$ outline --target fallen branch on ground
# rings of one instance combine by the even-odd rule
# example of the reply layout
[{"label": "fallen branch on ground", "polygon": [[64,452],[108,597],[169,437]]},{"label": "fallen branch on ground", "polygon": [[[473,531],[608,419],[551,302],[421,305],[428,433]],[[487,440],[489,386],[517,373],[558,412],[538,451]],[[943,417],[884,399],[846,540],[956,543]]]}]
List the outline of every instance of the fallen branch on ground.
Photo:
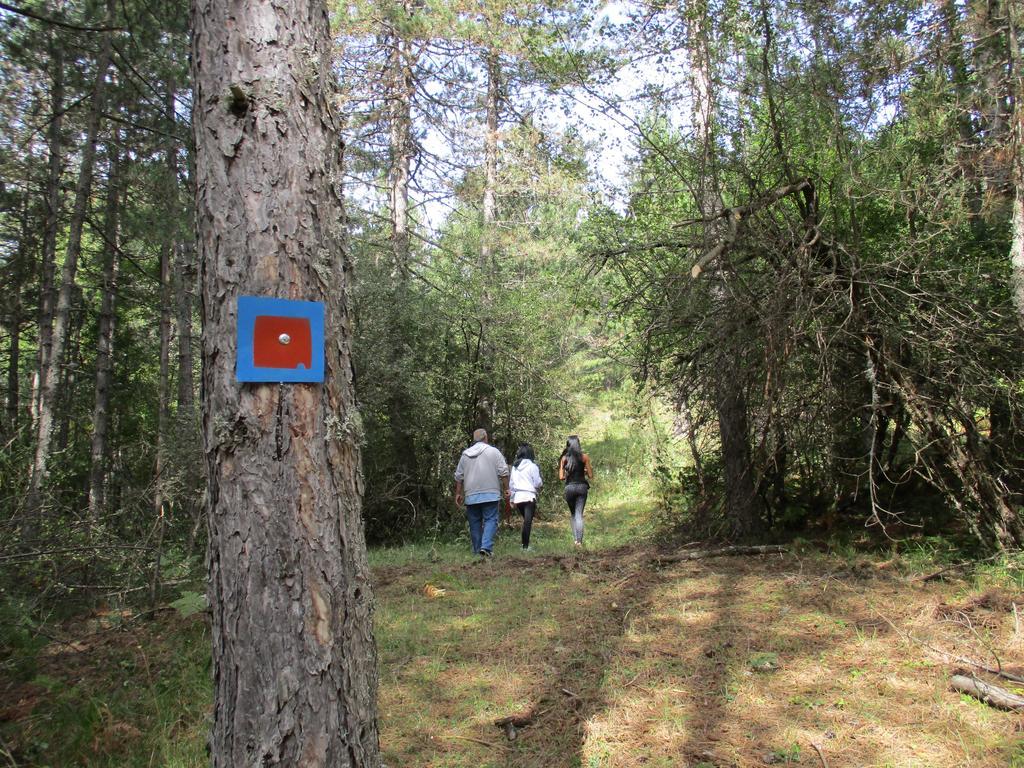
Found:
[{"label": "fallen branch on ground", "polygon": [[669,555],[655,555],[650,562],[660,565],[716,557],[739,555],[756,555],[780,553],[788,552],[787,548],[781,545],[757,545],[753,546],[730,546],[714,549],[696,550]]},{"label": "fallen branch on ground", "polygon": [[1024,710],[1024,697],[1010,692],[1001,687],[986,683],[972,676],[962,675],[954,675],[951,679],[951,687],[958,692],[972,696],[987,704],[996,708],[1013,711]]},{"label": "fallen branch on ground", "polygon": [[951,564],[939,570],[923,576],[919,576],[910,580],[925,583],[938,579],[949,571],[960,570],[992,560],[999,555],[994,555],[986,558],[959,562]]},{"label": "fallen branch on ground", "polygon": [[521,728],[532,724],[536,715],[532,712],[518,713],[495,720],[494,725],[499,727],[503,727],[510,724],[518,728]]},{"label": "fallen branch on ground", "polygon": [[493,749],[498,749],[499,746],[490,742],[478,738],[455,735],[448,735],[443,738],[459,740],[478,744]]},{"label": "fallen branch on ground", "polygon": [[935,647],[900,629],[886,616],[872,606],[873,612],[883,620],[900,636],[906,640],[917,644],[948,662],[967,665],[990,674],[1015,682],[1024,683],[1024,677],[1005,671],[1000,668],[993,668],[969,658],[956,655]]}]

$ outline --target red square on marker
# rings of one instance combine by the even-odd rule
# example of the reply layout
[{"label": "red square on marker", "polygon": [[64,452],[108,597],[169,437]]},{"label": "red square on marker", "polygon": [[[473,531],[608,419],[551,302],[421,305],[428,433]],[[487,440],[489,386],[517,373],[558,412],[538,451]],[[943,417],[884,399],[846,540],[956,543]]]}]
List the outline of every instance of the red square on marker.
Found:
[{"label": "red square on marker", "polygon": [[310,323],[309,318],[261,315],[256,317],[253,335],[253,365],[259,368],[270,368],[293,369],[303,367],[309,370],[312,366],[312,344]]}]

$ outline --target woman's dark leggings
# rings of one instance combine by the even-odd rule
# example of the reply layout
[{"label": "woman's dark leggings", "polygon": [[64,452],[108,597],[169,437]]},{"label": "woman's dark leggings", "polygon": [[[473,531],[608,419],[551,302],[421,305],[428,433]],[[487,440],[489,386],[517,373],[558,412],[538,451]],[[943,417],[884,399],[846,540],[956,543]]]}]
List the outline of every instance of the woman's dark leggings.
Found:
[{"label": "woman's dark leggings", "polygon": [[583,539],[583,513],[587,498],[589,487],[586,483],[567,483],[565,486],[564,497],[567,503],[571,517],[571,526],[575,542],[582,543]]},{"label": "woman's dark leggings", "polygon": [[536,501],[531,501],[527,502],[521,502],[515,505],[520,514],[523,516],[522,539],[522,547],[526,549],[529,545],[533,518],[536,510]]}]

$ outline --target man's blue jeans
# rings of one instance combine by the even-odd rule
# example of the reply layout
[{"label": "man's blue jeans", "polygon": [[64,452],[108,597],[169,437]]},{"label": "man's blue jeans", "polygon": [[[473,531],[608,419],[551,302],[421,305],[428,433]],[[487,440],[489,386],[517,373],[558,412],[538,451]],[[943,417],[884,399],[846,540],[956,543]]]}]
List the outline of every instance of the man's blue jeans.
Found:
[{"label": "man's blue jeans", "polygon": [[498,526],[500,501],[466,504],[466,513],[469,524],[471,542],[474,553],[478,553],[482,550],[492,552],[494,539]]}]

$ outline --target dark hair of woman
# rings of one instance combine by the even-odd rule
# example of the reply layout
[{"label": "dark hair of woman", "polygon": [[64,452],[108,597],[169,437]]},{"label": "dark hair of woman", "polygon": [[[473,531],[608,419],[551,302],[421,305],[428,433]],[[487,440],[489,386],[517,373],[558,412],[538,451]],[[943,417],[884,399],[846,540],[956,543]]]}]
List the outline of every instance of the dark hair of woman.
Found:
[{"label": "dark hair of woman", "polygon": [[575,471],[578,466],[582,466],[583,458],[579,438],[577,435],[570,435],[567,440],[566,446],[561,455],[564,460],[564,468],[566,477],[568,477]]},{"label": "dark hair of woman", "polygon": [[529,443],[521,443],[518,448],[513,464],[514,467],[518,468],[522,460],[526,459],[531,461],[535,461],[535,454]]}]

